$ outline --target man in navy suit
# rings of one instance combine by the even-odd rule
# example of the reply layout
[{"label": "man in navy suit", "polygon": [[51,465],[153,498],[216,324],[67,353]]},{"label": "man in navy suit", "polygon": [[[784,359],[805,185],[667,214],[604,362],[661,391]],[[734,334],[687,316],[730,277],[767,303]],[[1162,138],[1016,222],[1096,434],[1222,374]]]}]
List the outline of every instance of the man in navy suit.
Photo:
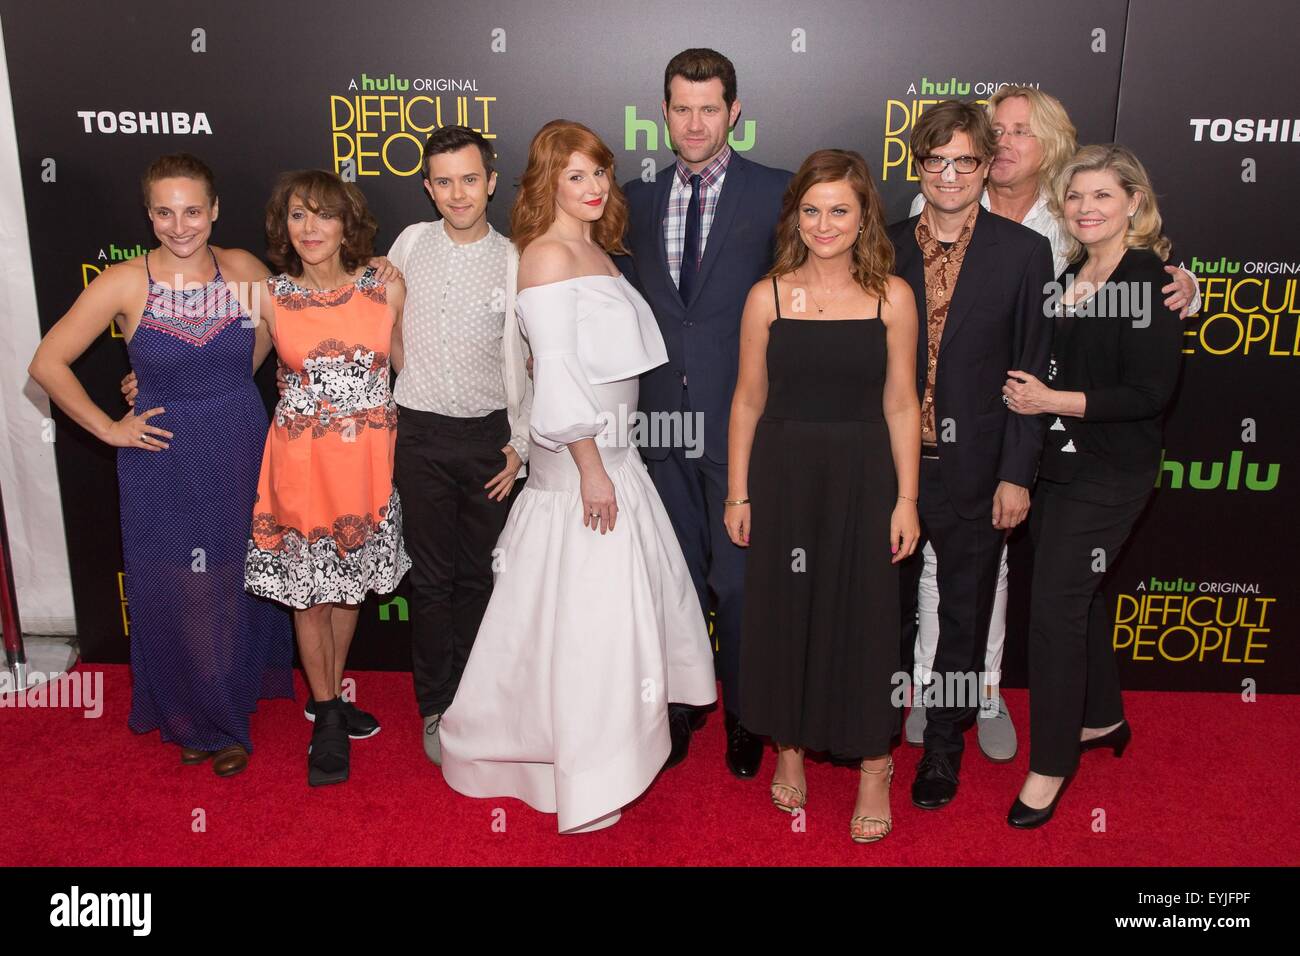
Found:
[{"label": "man in navy suit", "polygon": [[[955,797],[966,729],[973,724],[979,691],[985,683],[982,667],[1001,549],[1006,535],[1026,518],[1044,436],[1044,417],[1010,414],[1001,392],[1010,369],[1042,375],[1048,366],[1053,325],[1044,308],[1053,276],[1049,241],[1033,230],[983,209],[979,201],[997,144],[986,112],[976,105],[947,100],[925,110],[913,129],[911,146],[926,203],[922,213],[890,227],[898,274],[910,283],[920,310],[916,388],[922,401],[922,456],[918,506],[923,535],[938,555],[939,636],[926,703],[925,751],[912,786],[912,802],[923,809],[941,808]],[[903,621],[914,620],[921,563],[920,549],[901,569]]]},{"label": "man in navy suit", "polygon": [[[632,180],[623,187],[631,211],[627,243],[632,252],[618,263],[653,308],[667,348],[668,362],[641,376],[639,409],[648,415],[689,416],[703,428],[702,442],[653,442],[640,449],[679,538],[703,608],[716,607],[717,662],[728,735],[726,764],[737,777],[754,777],[761,761],[763,741],[747,732],[737,719],[740,622],[744,576],[744,551],[730,542],[722,520],[727,486],[727,444],[730,407],[737,376],[741,314],[748,291],[772,266],[774,232],[790,172],[762,166],[735,154],[726,140],[741,111],[734,66],[724,55],[709,49],[689,49],[672,58],[665,71],[663,111],[677,162],[653,181]],[[690,708],[670,706],[671,753],[665,766],[671,767],[686,757],[691,732],[702,718]]]}]

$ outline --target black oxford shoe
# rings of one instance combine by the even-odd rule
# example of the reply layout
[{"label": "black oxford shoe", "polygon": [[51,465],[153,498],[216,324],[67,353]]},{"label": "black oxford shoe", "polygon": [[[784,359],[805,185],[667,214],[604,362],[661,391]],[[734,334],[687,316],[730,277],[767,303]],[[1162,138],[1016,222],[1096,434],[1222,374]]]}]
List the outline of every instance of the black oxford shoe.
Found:
[{"label": "black oxford shoe", "polygon": [[741,725],[737,717],[729,713],[724,716],[728,735],[727,739],[726,762],[728,769],[737,777],[747,779],[755,777],[761,764],[764,745],[762,738],[752,734]]},{"label": "black oxford shoe", "polygon": [[915,806],[924,809],[939,809],[952,801],[958,789],[958,776],[947,756],[939,752],[927,751],[918,766],[912,788],[912,800]]}]

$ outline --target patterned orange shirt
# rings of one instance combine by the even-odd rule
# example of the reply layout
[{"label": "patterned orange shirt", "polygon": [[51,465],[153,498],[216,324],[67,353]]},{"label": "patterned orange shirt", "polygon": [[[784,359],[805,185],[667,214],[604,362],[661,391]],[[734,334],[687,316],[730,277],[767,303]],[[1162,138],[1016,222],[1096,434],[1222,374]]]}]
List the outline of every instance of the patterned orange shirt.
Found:
[{"label": "patterned orange shirt", "polygon": [[934,402],[934,395],[938,356],[951,299],[969,243],[979,204],[973,204],[968,217],[961,229],[957,240],[947,249],[933,236],[929,223],[929,205],[923,210],[915,228],[915,237],[923,256],[925,288],[928,360],[926,365],[924,394],[921,406],[923,443],[937,444]]}]

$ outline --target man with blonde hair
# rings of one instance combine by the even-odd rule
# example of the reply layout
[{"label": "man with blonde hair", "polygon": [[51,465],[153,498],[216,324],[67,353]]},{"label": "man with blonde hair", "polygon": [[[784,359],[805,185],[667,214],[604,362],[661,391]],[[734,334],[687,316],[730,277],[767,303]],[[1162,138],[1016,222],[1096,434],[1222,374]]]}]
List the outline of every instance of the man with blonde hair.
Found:
[{"label": "man with blonde hair", "polygon": [[[1077,130],[1059,99],[1034,87],[1007,84],[989,98],[986,107],[996,141],[996,154],[989,168],[981,205],[991,212],[1021,224],[1046,237],[1051,245],[1054,276],[1060,275],[1068,261],[1069,239],[1052,201],[1053,181],[1077,151]],[[1017,751],[1017,738],[1012,718],[998,691],[1006,630],[1008,564],[1004,546],[986,647],[984,696],[978,721],[980,750],[994,762],[1010,761]],[[914,651],[913,687],[924,686],[933,660],[938,636],[937,562],[932,546],[924,547]],[[1165,304],[1187,316],[1200,310],[1200,296],[1195,277],[1183,268],[1167,266],[1173,280],[1161,290],[1166,294]],[[913,745],[921,745],[926,721],[925,706],[914,706],[905,725],[906,740]],[[924,193],[915,196],[910,214],[918,215],[925,204]]]}]

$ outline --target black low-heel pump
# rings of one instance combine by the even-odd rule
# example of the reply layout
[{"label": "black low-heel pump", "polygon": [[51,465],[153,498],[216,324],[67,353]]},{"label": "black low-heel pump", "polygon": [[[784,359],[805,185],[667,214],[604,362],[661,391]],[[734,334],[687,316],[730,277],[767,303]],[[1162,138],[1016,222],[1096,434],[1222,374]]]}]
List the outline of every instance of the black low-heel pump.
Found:
[{"label": "black low-heel pump", "polygon": [[1131,726],[1124,720],[1115,728],[1104,735],[1080,742],[1080,752],[1107,747],[1111,748],[1115,757],[1119,758],[1132,739]]},{"label": "black low-heel pump", "polygon": [[1072,776],[1067,776],[1062,782],[1053,800],[1047,807],[1039,809],[1028,807],[1017,797],[1009,811],[1006,822],[1011,826],[1018,829],[1031,829],[1039,827],[1045,824],[1051,819],[1060,800],[1072,780]]}]

